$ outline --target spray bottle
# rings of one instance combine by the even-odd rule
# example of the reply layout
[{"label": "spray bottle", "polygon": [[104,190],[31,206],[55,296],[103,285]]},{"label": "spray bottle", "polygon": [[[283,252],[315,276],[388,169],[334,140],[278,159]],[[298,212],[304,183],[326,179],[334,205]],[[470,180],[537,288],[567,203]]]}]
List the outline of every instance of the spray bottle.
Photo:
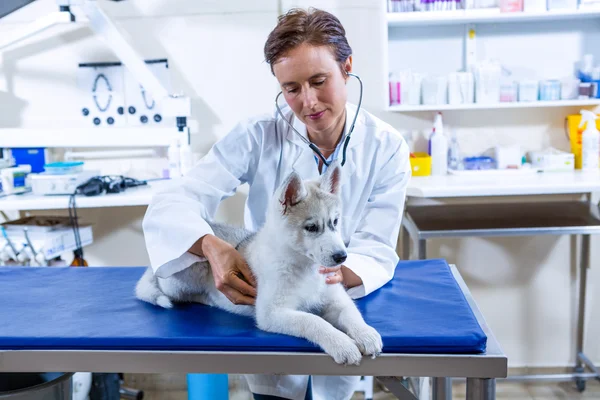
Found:
[{"label": "spray bottle", "polygon": [[581,110],[582,119],[578,128],[582,128],[583,124],[587,124],[582,134],[582,170],[598,170],[600,157],[600,134],[596,126],[596,119],[599,117],[594,113],[587,110]]},{"label": "spray bottle", "polygon": [[431,175],[446,175],[448,171],[448,142],[443,132],[442,115],[439,111],[435,118],[432,135],[430,136],[429,143],[429,153],[431,157]]}]

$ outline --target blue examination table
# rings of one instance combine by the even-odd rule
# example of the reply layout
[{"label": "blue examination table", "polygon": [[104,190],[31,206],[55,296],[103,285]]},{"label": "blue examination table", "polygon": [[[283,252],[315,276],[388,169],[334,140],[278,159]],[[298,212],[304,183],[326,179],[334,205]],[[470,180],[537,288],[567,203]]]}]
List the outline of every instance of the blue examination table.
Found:
[{"label": "blue examination table", "polygon": [[170,311],[141,302],[134,297],[134,286],[145,269],[136,267],[44,268],[10,267],[0,268],[0,372],[74,372],[79,371],[157,373],[177,372],[198,373],[267,373],[376,376],[400,398],[411,398],[398,377],[432,377],[434,399],[450,399],[450,377],[467,377],[467,398],[495,398],[495,378],[506,377],[507,360],[478,310],[456,268],[441,260],[400,261],[394,279],[378,291],[356,302],[366,321],[380,332],[384,343],[383,354],[375,360],[366,357],[360,366],[339,366],[316,346],[303,339],[264,332],[257,329],[252,320],[199,304],[178,305]]}]

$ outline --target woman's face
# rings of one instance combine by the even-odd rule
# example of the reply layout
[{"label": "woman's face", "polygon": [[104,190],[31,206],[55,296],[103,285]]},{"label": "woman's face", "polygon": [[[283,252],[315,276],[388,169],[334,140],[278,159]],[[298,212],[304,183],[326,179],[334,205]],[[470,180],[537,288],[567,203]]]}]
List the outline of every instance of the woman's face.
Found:
[{"label": "woman's face", "polygon": [[[296,116],[304,123],[308,131],[312,135],[320,136],[339,135],[345,121],[345,108],[347,96],[346,84],[347,76],[343,74],[339,64],[336,60],[331,49],[327,46],[314,46],[307,44],[302,44],[288,52],[273,65],[273,71],[280,84],[283,95]],[[350,57],[345,63],[343,67],[347,72],[351,72],[352,58]]]}]

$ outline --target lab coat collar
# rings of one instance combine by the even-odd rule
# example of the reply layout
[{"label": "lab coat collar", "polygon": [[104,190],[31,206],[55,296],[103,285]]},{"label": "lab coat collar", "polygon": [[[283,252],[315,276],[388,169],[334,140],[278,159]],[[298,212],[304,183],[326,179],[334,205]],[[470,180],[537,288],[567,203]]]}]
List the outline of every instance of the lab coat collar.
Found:
[{"label": "lab coat collar", "polygon": [[[304,179],[315,179],[319,178],[319,174],[314,152],[309,147],[305,145],[301,152],[300,151],[292,164],[292,169]],[[342,168],[342,191],[347,184],[349,184],[351,176],[355,173],[356,167],[354,160],[356,153],[356,149],[351,149],[349,144],[347,152],[346,162]],[[337,159],[341,164],[342,154],[341,149]]]},{"label": "lab coat collar", "polygon": [[[299,175],[305,179],[314,179],[319,177],[318,169],[314,158],[315,154],[308,146],[285,122],[281,122],[287,129],[286,137],[288,141],[300,147],[302,151],[298,153],[297,158],[292,162],[292,167]],[[342,184],[342,189],[349,180],[356,168],[354,160],[356,152],[352,149],[363,141],[365,133],[364,117],[361,112],[358,117],[346,153],[346,162],[342,169],[342,174],[344,178]],[[306,127],[293,113],[291,109],[282,109],[282,113],[292,124],[305,138],[308,138],[306,132]],[[347,104],[346,109],[346,122],[343,140],[344,140],[348,132],[356,111],[356,107],[351,104]],[[337,160],[341,163],[343,155],[343,147],[339,151]],[[343,142],[339,145],[343,146]]]}]

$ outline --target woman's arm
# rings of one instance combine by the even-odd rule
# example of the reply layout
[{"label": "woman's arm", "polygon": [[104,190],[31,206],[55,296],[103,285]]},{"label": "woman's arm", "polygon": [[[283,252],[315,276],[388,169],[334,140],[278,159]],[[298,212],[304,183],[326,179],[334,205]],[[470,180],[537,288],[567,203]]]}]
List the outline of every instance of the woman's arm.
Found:
[{"label": "woman's arm", "polygon": [[208,255],[204,248],[212,241],[206,237],[214,233],[206,221],[214,217],[217,209],[222,200],[234,194],[238,186],[252,179],[256,163],[261,151],[258,135],[252,125],[239,124],[226,136],[217,142],[211,149],[185,177],[173,181],[169,188],[157,194],[153,199],[144,218],[143,225],[144,235],[151,265],[157,276],[165,277],[182,270],[196,262],[204,260]]}]

